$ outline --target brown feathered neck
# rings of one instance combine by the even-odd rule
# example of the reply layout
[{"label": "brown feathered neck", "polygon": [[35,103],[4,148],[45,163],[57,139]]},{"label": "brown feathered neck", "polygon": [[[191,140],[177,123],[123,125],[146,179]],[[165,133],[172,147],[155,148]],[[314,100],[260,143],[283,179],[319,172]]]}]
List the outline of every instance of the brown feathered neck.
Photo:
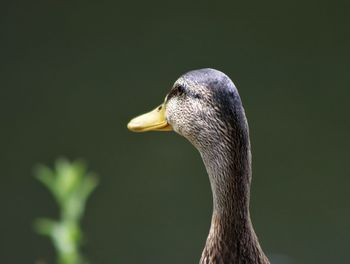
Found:
[{"label": "brown feathered neck", "polygon": [[213,196],[213,212],[210,230],[200,261],[201,264],[227,264],[231,263],[238,264],[269,264],[268,260],[264,254],[260,246],[251,222],[249,210],[250,185],[251,181],[251,158],[248,128],[245,120],[240,120],[245,122],[243,129],[235,129],[228,131],[220,137],[220,142],[211,145],[206,149],[199,149],[208,172]]}]

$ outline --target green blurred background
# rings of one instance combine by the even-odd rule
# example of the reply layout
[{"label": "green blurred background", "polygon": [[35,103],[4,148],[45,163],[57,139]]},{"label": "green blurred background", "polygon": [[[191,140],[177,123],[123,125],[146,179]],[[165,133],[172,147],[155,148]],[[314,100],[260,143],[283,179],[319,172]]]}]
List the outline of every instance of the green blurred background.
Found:
[{"label": "green blurred background", "polygon": [[85,158],[91,169],[99,174],[100,185],[88,202],[82,229],[87,233],[84,252],[92,263],[197,263],[209,229],[211,210],[211,193],[206,173],[198,153],[187,141],[174,133],[155,133],[135,134],[127,131],[126,124],[130,118],[159,104],[177,77],[188,70],[206,67],[218,68],[228,74],[237,85],[244,103],[250,126],[253,156],[253,180],[251,206],[253,222],[263,247],[274,263],[347,263],[350,246],[350,231],[349,106],[349,48],[350,44],[348,4],[344,1],[117,1],[2,1],[0,12],[0,118],[1,122],[0,141],[1,182],[0,187],[0,263],[33,263],[38,260],[54,263],[54,252],[49,240],[33,233],[32,221],[39,216],[57,217],[57,209],[49,193],[33,178],[32,169],[36,163],[52,164],[56,157]]}]

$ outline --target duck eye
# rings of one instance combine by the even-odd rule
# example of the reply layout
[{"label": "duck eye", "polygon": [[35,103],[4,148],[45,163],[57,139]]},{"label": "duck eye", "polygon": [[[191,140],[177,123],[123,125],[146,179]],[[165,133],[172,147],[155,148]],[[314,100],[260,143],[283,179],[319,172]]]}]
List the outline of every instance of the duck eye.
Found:
[{"label": "duck eye", "polygon": [[177,87],[177,91],[179,95],[183,95],[181,94],[185,93],[185,89],[184,86],[180,85],[178,86]]},{"label": "duck eye", "polygon": [[186,90],[184,86],[182,85],[178,85],[174,87],[167,96],[167,100],[168,100],[175,96],[179,96],[185,94],[186,92]]}]

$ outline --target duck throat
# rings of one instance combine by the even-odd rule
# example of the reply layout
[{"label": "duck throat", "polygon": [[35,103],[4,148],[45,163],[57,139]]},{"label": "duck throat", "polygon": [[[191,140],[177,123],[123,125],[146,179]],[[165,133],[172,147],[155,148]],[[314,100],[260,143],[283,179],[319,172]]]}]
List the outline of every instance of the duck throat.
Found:
[{"label": "duck throat", "polygon": [[249,205],[251,174],[251,159],[249,139],[247,134],[235,138],[239,141],[233,142],[224,140],[217,144],[211,146],[210,151],[200,150],[204,162],[209,176],[213,197],[213,212],[210,229],[200,262],[201,264],[234,263],[238,263],[265,264],[269,263],[261,249],[250,220]]}]

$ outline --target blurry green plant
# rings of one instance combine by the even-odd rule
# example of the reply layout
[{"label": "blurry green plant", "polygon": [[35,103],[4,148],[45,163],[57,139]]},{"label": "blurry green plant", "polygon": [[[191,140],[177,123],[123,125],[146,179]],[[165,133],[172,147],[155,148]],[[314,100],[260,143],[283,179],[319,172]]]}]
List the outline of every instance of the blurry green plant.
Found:
[{"label": "blurry green plant", "polygon": [[59,206],[60,212],[60,218],[58,221],[45,218],[39,219],[35,221],[35,228],[38,233],[50,237],[57,252],[59,264],[80,264],[84,262],[83,257],[79,250],[82,240],[83,235],[79,224],[84,212],[86,202],[88,198],[97,185],[97,179],[94,173],[88,172],[86,166],[83,162],[79,161],[70,162],[64,159],[58,159],[55,163],[54,170],[42,165],[38,166],[35,170],[35,175],[38,180],[48,188]]}]

